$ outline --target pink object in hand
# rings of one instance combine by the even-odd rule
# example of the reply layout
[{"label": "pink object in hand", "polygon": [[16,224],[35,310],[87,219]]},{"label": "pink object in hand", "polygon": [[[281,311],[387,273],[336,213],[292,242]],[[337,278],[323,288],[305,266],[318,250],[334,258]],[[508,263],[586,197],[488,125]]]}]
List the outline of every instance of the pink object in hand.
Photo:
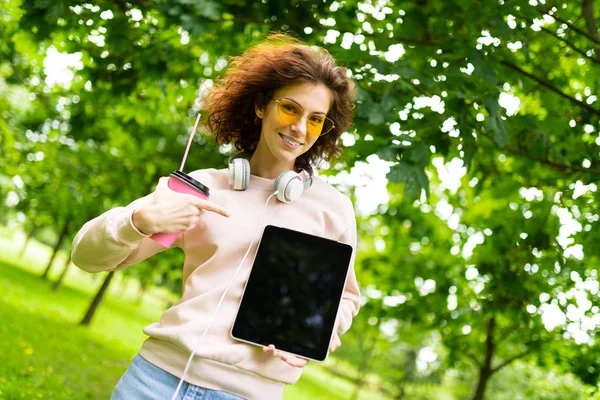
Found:
[{"label": "pink object in hand", "polygon": [[[197,181],[195,179],[181,171],[177,170],[170,174],[168,182],[168,187],[172,190],[181,193],[190,194],[200,198],[208,200],[209,196],[209,188]],[[174,232],[172,233],[156,233],[150,236],[151,239],[167,248],[170,248],[181,232]]]}]

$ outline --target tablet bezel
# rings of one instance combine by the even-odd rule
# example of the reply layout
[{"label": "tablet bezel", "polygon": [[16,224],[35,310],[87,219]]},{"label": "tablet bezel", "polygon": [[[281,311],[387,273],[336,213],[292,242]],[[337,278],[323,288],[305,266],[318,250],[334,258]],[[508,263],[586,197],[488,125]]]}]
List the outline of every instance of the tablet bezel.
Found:
[{"label": "tablet bezel", "polygon": [[285,231],[294,235],[305,236],[311,237],[310,241],[316,239],[318,240],[333,243],[337,246],[344,248],[347,253],[347,259],[348,263],[344,277],[344,283],[341,290],[333,323],[328,319],[327,325],[332,327],[325,353],[322,359],[310,357],[299,353],[280,348],[276,349],[285,352],[307,360],[311,360],[317,362],[322,362],[326,360],[328,356],[332,338],[336,330],[336,323],[348,276],[350,269],[350,264],[354,250],[353,247],[345,243],[339,242],[333,240],[278,226],[270,225],[266,225],[258,245],[252,268],[244,285],[242,294],[230,332],[230,336],[235,340],[264,348],[270,344],[259,343],[249,340],[234,336],[233,331],[238,319],[239,312],[249,283],[254,269],[254,263],[260,251],[261,245],[268,229],[273,229],[276,231],[271,235],[277,235],[278,232]]}]

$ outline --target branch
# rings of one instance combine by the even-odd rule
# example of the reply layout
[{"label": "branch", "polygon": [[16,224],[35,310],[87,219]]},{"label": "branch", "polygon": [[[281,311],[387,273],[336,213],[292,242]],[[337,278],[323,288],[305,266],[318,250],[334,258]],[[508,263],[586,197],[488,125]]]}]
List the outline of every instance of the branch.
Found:
[{"label": "branch", "polygon": [[500,338],[496,343],[498,346],[515,333],[519,331],[512,326],[510,326],[504,331],[500,334]]},{"label": "branch", "polygon": [[531,348],[510,358],[506,360],[497,366],[493,368],[492,368],[490,373],[493,374],[501,369],[506,366],[510,364],[516,360],[523,357],[527,355],[533,351]]},{"label": "branch", "polygon": [[596,175],[600,174],[600,170],[593,169],[584,167],[577,165],[567,165],[554,162],[545,158],[536,157],[528,153],[518,151],[510,148],[505,148],[511,153],[517,155],[523,156],[531,160],[543,163],[547,165],[556,170],[564,172],[571,172],[573,171],[589,173]]},{"label": "branch", "polygon": [[[265,21],[261,19],[237,16],[231,19],[224,19],[218,20],[206,19],[208,23],[212,23],[223,24],[229,22],[237,24],[251,24],[264,25]],[[394,35],[393,38],[394,42],[410,45],[439,47],[442,44],[431,40],[425,41],[421,41],[414,38],[406,37],[401,37]],[[303,32],[305,28],[309,27],[315,30],[327,28],[324,26],[319,24],[316,28],[308,24],[304,25],[297,23],[293,23],[287,20],[273,21],[274,22],[279,22],[281,26],[285,26],[291,29],[294,29],[299,32]],[[366,38],[381,39],[381,33],[376,32],[372,34],[364,32],[349,32],[355,35],[361,34]],[[182,36],[178,33],[161,39],[161,41],[168,41],[172,39],[181,37]]]},{"label": "branch", "polygon": [[593,11],[593,4],[592,0],[583,0],[583,16],[586,23],[586,26],[589,32],[593,39],[598,43],[600,43],[600,35],[596,27],[596,22],[594,18]]},{"label": "branch", "polygon": [[564,43],[573,50],[582,56],[592,61],[593,62],[600,64],[600,60],[597,60],[597,59],[590,56],[585,52],[576,47],[574,44],[561,37],[557,35],[552,31],[544,27],[541,27],[541,30],[551,35],[560,41]]},{"label": "branch", "polygon": [[487,330],[486,328],[487,336],[485,346],[485,358],[481,367],[487,370],[491,371],[492,359],[493,359],[496,348],[494,341],[494,333],[496,320],[494,315],[487,321]]},{"label": "branch", "polygon": [[580,29],[568,21],[565,20],[557,16],[556,13],[552,14],[550,10],[547,10],[536,8],[537,11],[542,14],[546,15],[546,14],[562,23],[566,25],[572,30],[587,38],[592,41],[596,43],[600,43],[600,39],[597,39],[590,35],[586,32]]},{"label": "branch", "polygon": [[479,360],[476,357],[476,356],[469,351],[468,350],[464,350],[465,354],[473,361],[478,368],[481,368],[481,364]]},{"label": "branch", "polygon": [[[600,60],[589,56],[582,50],[576,47],[575,45],[564,38],[559,36],[553,31],[549,29],[542,26],[540,29],[558,40],[564,43],[573,50],[582,56],[596,63],[600,64]],[[522,15],[517,15],[522,19],[526,21],[530,24],[534,24],[532,20]]]},{"label": "branch", "polygon": [[[399,37],[394,35],[393,38],[394,42],[403,43],[410,45],[431,46],[439,46],[440,44],[434,41],[421,41],[406,37]],[[360,33],[363,35],[367,37],[371,37],[375,38],[381,36],[381,34],[377,35],[378,34],[370,34]]]},{"label": "branch", "polygon": [[[583,16],[588,30],[592,37],[598,42],[600,42],[600,35],[596,27],[596,24],[593,13],[593,4],[591,0],[583,0]],[[597,57],[600,61],[600,48],[593,49]]]},{"label": "branch", "polygon": [[553,86],[547,82],[538,77],[523,70],[518,66],[506,60],[501,60],[500,64],[504,65],[520,73],[537,82],[543,86],[556,93],[562,97],[593,114],[600,116],[600,111],[583,102],[576,99],[566,94],[557,88]]},{"label": "branch", "polygon": [[589,173],[595,175],[600,174],[600,170],[589,168],[585,168],[581,166],[577,165],[568,165],[557,163],[547,159],[534,156],[528,153],[524,152],[508,147],[500,148],[496,143],[493,137],[490,136],[481,130],[476,128],[470,124],[471,128],[475,130],[484,137],[490,140],[494,145],[494,146],[503,151],[511,154],[521,156],[537,162],[539,162],[547,165],[555,170],[562,172],[580,172]]},{"label": "branch", "polygon": [[[590,173],[594,175],[600,174],[600,170],[591,168],[587,168],[577,165],[568,165],[557,163],[545,158],[536,157],[528,153],[517,150],[507,146],[508,147],[500,148],[493,137],[486,133],[484,129],[480,126],[475,124],[470,121],[465,119],[465,122],[470,129],[474,130],[478,134],[488,139],[493,145],[495,147],[504,152],[524,157],[529,159],[546,165],[558,171],[567,173],[574,172]],[[467,113],[467,119],[469,116],[472,121],[472,116]]]},{"label": "branch", "polygon": [[[408,44],[408,45],[429,46],[438,46],[441,44],[431,40],[424,41],[406,37],[401,37],[394,35],[393,38],[394,42]],[[319,29],[325,29],[326,27],[320,24],[316,27],[305,24],[294,23],[287,20],[278,21],[283,25],[301,32],[307,27],[313,28],[315,31]],[[229,20],[222,20],[221,22],[231,21],[244,24],[249,23],[253,23],[262,25],[266,22],[258,19],[237,16]],[[371,34],[366,32],[350,32],[355,35],[359,34],[365,36],[365,38],[381,39],[382,33],[375,32]]]}]

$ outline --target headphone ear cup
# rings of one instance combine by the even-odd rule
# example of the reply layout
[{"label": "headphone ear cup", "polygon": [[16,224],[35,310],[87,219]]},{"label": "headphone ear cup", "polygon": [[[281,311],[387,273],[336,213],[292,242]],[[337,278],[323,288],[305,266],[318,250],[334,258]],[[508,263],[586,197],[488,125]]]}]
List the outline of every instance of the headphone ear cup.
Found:
[{"label": "headphone ear cup", "polygon": [[290,203],[298,199],[302,195],[304,188],[304,184],[300,176],[296,172],[292,171],[285,171],[279,175],[275,181],[274,185],[278,200],[279,200],[285,203]]},{"label": "headphone ear cup", "polygon": [[249,161],[244,158],[234,158],[229,164],[229,176],[228,180],[230,185],[232,186],[234,190],[245,190],[248,188],[250,177],[250,168]]}]

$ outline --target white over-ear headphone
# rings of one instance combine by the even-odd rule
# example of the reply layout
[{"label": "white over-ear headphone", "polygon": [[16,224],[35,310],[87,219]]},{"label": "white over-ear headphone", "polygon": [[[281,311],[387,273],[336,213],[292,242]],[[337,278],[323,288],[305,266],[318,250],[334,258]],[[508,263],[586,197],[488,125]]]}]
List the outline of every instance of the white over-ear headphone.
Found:
[{"label": "white over-ear headphone", "polygon": [[[290,203],[300,198],[304,190],[312,185],[313,176],[311,168],[308,172],[304,170],[300,173],[289,170],[282,172],[276,179],[274,183],[274,191],[277,192],[277,197],[281,202]],[[230,158],[229,163],[229,176],[228,180],[230,185],[236,190],[247,190],[250,179],[250,166],[248,158],[252,155],[244,152]]]}]

